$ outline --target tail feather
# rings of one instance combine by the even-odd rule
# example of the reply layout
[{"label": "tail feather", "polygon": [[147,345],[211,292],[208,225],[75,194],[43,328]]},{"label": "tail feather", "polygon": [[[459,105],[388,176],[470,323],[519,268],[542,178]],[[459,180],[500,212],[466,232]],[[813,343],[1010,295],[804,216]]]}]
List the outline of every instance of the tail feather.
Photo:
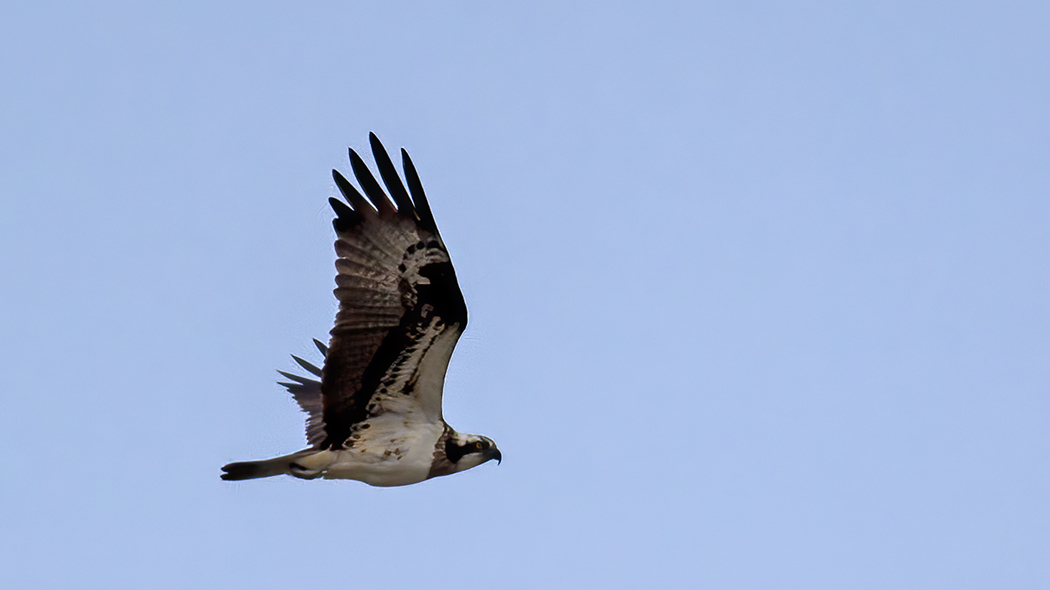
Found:
[{"label": "tail feather", "polygon": [[221,479],[229,481],[236,481],[277,476],[287,474],[291,474],[297,477],[311,477],[312,473],[305,473],[302,467],[296,463],[297,460],[316,452],[313,449],[265,460],[237,462],[231,463],[222,467]]}]

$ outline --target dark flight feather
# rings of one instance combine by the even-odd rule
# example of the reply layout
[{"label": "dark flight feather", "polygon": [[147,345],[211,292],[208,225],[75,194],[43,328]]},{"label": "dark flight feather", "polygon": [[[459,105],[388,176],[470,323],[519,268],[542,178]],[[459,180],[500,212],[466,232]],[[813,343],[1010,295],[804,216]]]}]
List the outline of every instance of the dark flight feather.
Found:
[{"label": "dark flight feather", "polygon": [[304,369],[318,377],[322,375],[321,369],[305,360],[295,355],[291,355],[294,360]]},{"label": "dark flight feather", "polygon": [[[376,210],[370,202],[337,170],[333,170],[333,178],[341,193],[357,214],[364,218],[374,217],[376,214]],[[337,209],[336,213],[340,215],[341,211]],[[332,203],[332,197],[328,201]]]},{"label": "dark flight feather", "polygon": [[396,211],[387,196],[378,183],[365,163],[352,148],[349,150],[351,166],[354,173],[365,194],[377,209],[380,215],[394,215]]},{"label": "dark flight feather", "polygon": [[377,137],[374,133],[370,133],[369,138],[373,153],[382,178],[387,189],[397,205],[398,213],[415,219],[415,210],[414,205],[389,156]]},{"label": "dark flight feather", "polygon": [[407,151],[402,148],[401,153],[406,180],[415,205],[416,213],[422,227],[436,236],[439,236],[439,232],[417,172]]}]

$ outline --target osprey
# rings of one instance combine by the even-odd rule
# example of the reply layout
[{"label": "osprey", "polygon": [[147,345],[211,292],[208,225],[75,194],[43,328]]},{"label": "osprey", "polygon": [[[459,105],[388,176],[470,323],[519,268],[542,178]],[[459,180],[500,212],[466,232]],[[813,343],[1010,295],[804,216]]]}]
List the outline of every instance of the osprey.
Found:
[{"label": "osprey", "polygon": [[492,459],[501,460],[501,452],[489,437],[459,433],[444,421],[442,413],[443,383],[452,352],[467,323],[467,311],[447,249],[443,243],[416,171],[405,149],[401,151],[407,190],[383,146],[373,132],[369,139],[378,169],[392,202],[354,149],[349,150],[351,166],[366,198],[335,169],[333,178],[347,203],[333,197],[328,199],[335,213],[336,290],[339,308],[328,346],[314,340],[324,357],[323,369],[293,355],[293,359],[320,381],[280,371],[290,382],[282,382],[308,416],[306,430],[309,449],[271,459],[231,463],[222,467],[224,480],[242,480],[287,474],[300,478],[355,479],[374,486],[401,486],[470,469]]}]

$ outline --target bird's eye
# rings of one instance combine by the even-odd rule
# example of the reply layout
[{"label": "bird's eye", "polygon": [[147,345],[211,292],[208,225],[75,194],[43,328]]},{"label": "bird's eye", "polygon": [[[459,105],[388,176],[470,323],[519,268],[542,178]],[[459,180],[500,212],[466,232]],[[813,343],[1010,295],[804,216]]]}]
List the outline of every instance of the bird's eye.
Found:
[{"label": "bird's eye", "polygon": [[475,447],[480,450],[484,448],[484,444],[483,441],[478,441],[475,443]]}]

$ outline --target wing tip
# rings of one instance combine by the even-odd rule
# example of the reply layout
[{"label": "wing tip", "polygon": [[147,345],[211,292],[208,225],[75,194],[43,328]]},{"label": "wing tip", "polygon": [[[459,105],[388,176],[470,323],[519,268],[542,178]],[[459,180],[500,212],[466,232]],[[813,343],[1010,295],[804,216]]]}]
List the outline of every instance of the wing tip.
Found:
[{"label": "wing tip", "polygon": [[411,197],[415,205],[416,214],[422,227],[436,236],[439,235],[435,221],[417,171],[407,150],[402,147],[401,150],[403,168]]},{"label": "wing tip", "polygon": [[321,377],[322,375],[321,369],[315,365],[295,355],[291,355],[293,359],[298,364],[305,370],[318,377]]},{"label": "wing tip", "polygon": [[329,197],[328,202],[337,216],[332,220],[334,229],[337,233],[341,233],[359,225],[363,220],[363,216],[341,200],[335,197]]},{"label": "wing tip", "polygon": [[341,232],[353,228],[369,217],[396,215],[412,218],[425,230],[435,235],[439,235],[435,221],[416,169],[405,147],[400,149],[405,180],[404,184],[385,148],[375,132],[369,132],[369,142],[383,182],[386,186],[386,192],[380,185],[362,157],[352,147],[348,148],[351,169],[363,191],[358,191],[337,168],[332,170],[333,179],[347,203],[329,199],[338,217],[333,222],[336,231]]},{"label": "wing tip", "polygon": [[414,205],[391,159],[387,150],[374,132],[370,132],[369,140],[373,156],[389,195],[393,200],[399,215],[415,220],[419,219]]}]

